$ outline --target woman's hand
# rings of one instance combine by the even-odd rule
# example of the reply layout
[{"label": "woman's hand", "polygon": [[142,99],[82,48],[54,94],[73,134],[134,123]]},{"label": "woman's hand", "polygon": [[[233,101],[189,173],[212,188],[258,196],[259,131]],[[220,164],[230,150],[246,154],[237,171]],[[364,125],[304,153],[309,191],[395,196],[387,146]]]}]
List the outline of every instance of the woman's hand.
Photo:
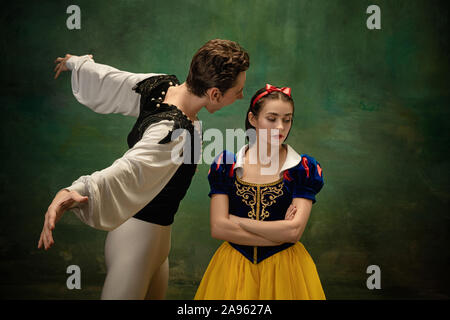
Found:
[{"label": "woman's hand", "polygon": [[[68,71],[69,70],[66,65],[66,61],[71,57],[74,56],[70,54],[66,54],[64,58],[60,57],[56,58],[57,59],[53,62],[57,65],[56,66],[54,69],[55,73],[54,79],[58,78],[59,74],[64,71]],[[92,60],[93,56],[92,53],[91,55],[90,53],[89,55]]]},{"label": "woman's hand", "polygon": [[287,210],[286,214],[285,215],[285,220],[293,220],[295,216],[296,210],[297,212],[297,209],[295,205],[291,204]]},{"label": "woman's hand", "polygon": [[38,244],[38,249],[44,247],[47,251],[54,243],[52,232],[55,228],[55,225],[59,220],[62,216],[64,212],[80,203],[85,203],[88,201],[88,197],[84,197],[75,191],[71,191],[64,189],[57,193],[55,197],[49,207],[45,215],[44,225],[42,230]]}]

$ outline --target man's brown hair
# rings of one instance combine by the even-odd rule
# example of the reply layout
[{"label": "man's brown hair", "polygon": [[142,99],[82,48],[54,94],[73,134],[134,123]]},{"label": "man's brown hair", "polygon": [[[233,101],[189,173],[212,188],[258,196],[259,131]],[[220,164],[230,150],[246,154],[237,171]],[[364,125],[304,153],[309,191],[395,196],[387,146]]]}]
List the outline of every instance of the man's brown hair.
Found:
[{"label": "man's brown hair", "polygon": [[188,76],[186,81],[189,91],[200,97],[204,95],[209,88],[217,87],[223,95],[229,88],[233,87],[240,72],[246,71],[249,67],[249,55],[238,43],[229,40],[215,39],[209,41],[205,44],[197,51],[192,60]]}]

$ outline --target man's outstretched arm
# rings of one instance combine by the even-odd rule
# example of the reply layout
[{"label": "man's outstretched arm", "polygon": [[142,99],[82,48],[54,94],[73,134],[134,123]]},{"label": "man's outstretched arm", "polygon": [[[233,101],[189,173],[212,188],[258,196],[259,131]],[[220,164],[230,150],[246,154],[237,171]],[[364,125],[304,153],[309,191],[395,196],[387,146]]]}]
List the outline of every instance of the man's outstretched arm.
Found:
[{"label": "man's outstretched arm", "polygon": [[132,89],[135,84],[144,79],[159,74],[153,73],[133,73],[122,71],[110,66],[94,62],[92,55],[77,56],[66,54],[65,58],[59,57],[55,60],[56,65],[55,70],[55,80],[62,71],[72,71],[71,80],[73,94],[80,103],[90,108],[95,112],[103,114],[117,113],[136,117],[139,115],[140,95]]},{"label": "man's outstretched arm", "polygon": [[69,187],[62,190],[58,193],[47,211],[41,236],[38,246],[47,249],[54,244],[52,233],[56,223],[66,210],[72,210],[81,221],[97,229],[106,230],[112,230],[117,227],[135,214],[156,197],[172,177],[181,164],[180,155],[186,136],[182,134],[175,140],[165,144],[157,143],[162,139],[173,129],[173,120],[164,120],[149,126],[142,139],[138,142],[119,159],[107,168],[87,176],[82,176]]}]

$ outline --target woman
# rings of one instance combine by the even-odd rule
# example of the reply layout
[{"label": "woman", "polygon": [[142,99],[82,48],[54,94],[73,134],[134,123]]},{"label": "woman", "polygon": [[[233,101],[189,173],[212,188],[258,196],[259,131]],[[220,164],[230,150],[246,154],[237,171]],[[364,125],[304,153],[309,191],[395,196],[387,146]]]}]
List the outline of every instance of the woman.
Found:
[{"label": "woman", "polygon": [[211,199],[210,211],[212,237],[225,241],[215,253],[206,271],[194,299],[237,299],[241,300],[274,299],[326,299],[324,294],[314,262],[304,247],[299,241],[305,229],[316,194],[320,191],[323,185],[323,173],[319,163],[309,155],[300,156],[289,145],[283,144],[287,137],[292,126],[294,107],[290,88],[277,88],[267,84],[252,97],[250,107],[247,113],[246,129],[256,129],[256,140],[243,147],[235,156],[227,150],[220,154],[211,166],[208,176],[211,189],[209,195]]}]

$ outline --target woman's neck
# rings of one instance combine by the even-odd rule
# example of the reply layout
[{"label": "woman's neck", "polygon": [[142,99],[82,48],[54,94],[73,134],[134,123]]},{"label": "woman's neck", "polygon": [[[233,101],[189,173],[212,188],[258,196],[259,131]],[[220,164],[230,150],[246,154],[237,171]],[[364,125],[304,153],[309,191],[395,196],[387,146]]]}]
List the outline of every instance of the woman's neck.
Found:
[{"label": "woman's neck", "polygon": [[257,142],[249,146],[248,152],[249,158],[248,156],[249,164],[256,164],[263,167],[269,167],[275,164],[280,164],[281,160],[284,156],[285,148],[282,144],[280,145],[273,146],[270,144],[261,144],[257,138]]}]

